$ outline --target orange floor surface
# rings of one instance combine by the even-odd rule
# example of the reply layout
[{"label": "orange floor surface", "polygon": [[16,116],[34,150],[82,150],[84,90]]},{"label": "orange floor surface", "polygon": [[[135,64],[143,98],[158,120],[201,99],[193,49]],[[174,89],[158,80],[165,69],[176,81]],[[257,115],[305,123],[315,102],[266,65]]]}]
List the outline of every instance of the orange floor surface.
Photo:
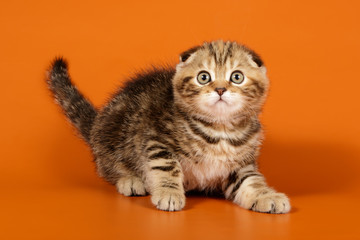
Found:
[{"label": "orange floor surface", "polygon": [[[318,1],[314,0],[290,1],[251,0],[195,1],[68,1],[19,1],[0,1],[0,42],[1,120],[0,211],[0,239],[219,239],[360,239],[360,64],[360,1]],[[135,71],[153,64],[177,63],[179,53],[202,42],[217,39],[234,40],[244,43],[257,51],[265,61],[271,83],[270,93],[261,118],[266,135],[260,159],[260,168],[272,187],[288,194],[291,200],[292,210],[289,214],[274,215],[251,212],[223,199],[213,197],[189,196],[184,210],[179,212],[161,212],[152,207],[149,197],[125,197],[117,193],[114,187],[97,177],[90,150],[78,137],[52,99],[44,81],[45,71],[55,56],[64,56],[69,62],[71,75],[78,87],[98,106],[105,103],[111,93]]]}]

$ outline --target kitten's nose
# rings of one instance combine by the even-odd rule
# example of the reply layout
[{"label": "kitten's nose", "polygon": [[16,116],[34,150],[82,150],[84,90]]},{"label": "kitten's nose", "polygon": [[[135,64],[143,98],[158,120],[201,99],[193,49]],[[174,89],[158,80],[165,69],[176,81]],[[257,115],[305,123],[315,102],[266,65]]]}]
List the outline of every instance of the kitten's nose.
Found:
[{"label": "kitten's nose", "polygon": [[219,96],[223,95],[223,93],[228,89],[224,88],[215,88],[215,90],[219,95]]}]

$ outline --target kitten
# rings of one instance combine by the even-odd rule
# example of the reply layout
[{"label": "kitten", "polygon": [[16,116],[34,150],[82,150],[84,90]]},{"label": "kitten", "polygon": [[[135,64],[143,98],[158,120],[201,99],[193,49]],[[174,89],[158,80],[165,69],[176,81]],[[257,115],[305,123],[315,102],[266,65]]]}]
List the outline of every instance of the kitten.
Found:
[{"label": "kitten", "polygon": [[91,148],[95,159],[99,175],[115,186],[120,193],[127,196],[151,194],[151,201],[158,209],[170,211],[181,210],[185,205],[185,192],[190,190],[211,191],[221,191],[226,198],[245,208],[260,212],[275,213],[285,213],[290,211],[289,199],[282,193],[278,193],[267,185],[262,174],[258,172],[256,160],[262,140],[262,132],[258,117],[265,99],[269,83],[266,74],[266,68],[258,55],[248,48],[235,42],[214,41],[192,48],[180,55],[180,61],[175,68],[158,68],[137,74],[122,88],[114,96],[101,110],[97,110],[77,89],[70,80],[66,62],[60,57],[53,62],[48,77],[48,84],[57,102]]}]

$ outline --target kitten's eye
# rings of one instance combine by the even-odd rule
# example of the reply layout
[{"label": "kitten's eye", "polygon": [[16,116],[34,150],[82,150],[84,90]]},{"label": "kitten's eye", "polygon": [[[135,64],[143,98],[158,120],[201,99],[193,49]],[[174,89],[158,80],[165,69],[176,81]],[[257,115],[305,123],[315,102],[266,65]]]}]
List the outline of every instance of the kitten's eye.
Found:
[{"label": "kitten's eye", "polygon": [[205,71],[203,71],[199,73],[197,77],[197,81],[201,84],[203,85],[209,83],[211,81],[211,77],[209,73]]},{"label": "kitten's eye", "polygon": [[231,81],[236,84],[241,84],[244,80],[244,76],[242,72],[238,71],[234,71],[231,75],[230,80]]}]

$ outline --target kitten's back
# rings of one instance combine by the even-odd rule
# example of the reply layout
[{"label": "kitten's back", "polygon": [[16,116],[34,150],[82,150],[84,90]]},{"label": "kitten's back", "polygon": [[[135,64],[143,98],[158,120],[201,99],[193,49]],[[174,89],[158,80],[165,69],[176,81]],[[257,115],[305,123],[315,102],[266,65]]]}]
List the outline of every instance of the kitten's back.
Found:
[{"label": "kitten's back", "polygon": [[123,172],[127,170],[114,171],[117,162],[121,162],[126,168],[136,172],[140,169],[142,164],[139,157],[144,149],[142,149],[143,144],[146,140],[146,135],[148,131],[157,131],[159,138],[165,137],[168,130],[163,126],[172,121],[173,94],[172,79],[176,71],[172,68],[155,68],[137,74],[126,82],[125,86],[119,89],[99,113],[95,120],[91,134],[91,143],[92,149],[96,156],[103,159],[106,158],[109,166],[103,164],[97,166],[101,175],[106,178],[109,182],[114,183],[118,177],[116,172]]}]

